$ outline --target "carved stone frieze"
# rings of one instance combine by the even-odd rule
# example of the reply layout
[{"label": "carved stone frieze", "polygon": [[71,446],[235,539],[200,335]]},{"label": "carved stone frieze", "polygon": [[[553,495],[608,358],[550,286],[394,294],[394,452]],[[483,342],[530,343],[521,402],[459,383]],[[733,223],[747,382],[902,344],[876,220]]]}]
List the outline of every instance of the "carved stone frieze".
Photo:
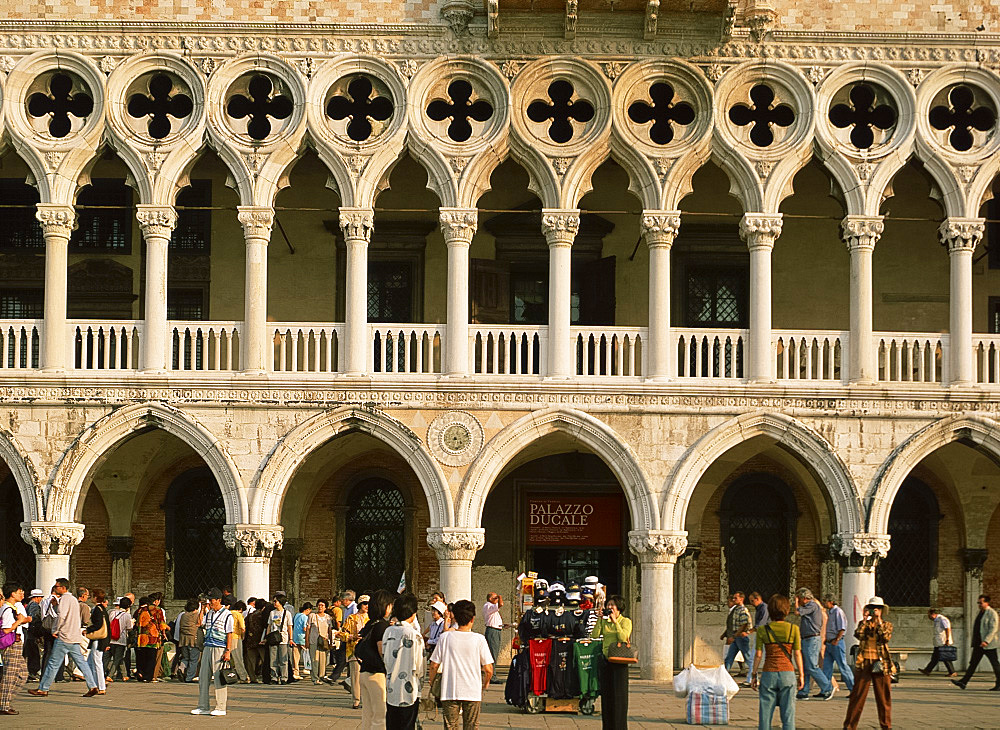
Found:
[{"label": "carved stone frieze", "polygon": [[629,548],[639,559],[641,563],[673,563],[685,553],[688,544],[687,533],[681,532],[651,531],[629,531]]},{"label": "carved stone frieze", "polygon": [[33,545],[36,555],[70,555],[74,547],[83,540],[85,525],[77,523],[43,522],[22,523],[21,535],[24,540]]},{"label": "carved stone frieze", "polygon": [[283,540],[283,527],[276,525],[225,525],[223,529],[223,538],[227,547],[235,550],[237,558],[270,558],[275,548],[281,548]]},{"label": "carved stone frieze", "polygon": [[459,528],[430,528],[427,534],[427,542],[434,550],[439,560],[473,560],[476,554],[485,544],[485,530],[478,528],[465,529]]}]

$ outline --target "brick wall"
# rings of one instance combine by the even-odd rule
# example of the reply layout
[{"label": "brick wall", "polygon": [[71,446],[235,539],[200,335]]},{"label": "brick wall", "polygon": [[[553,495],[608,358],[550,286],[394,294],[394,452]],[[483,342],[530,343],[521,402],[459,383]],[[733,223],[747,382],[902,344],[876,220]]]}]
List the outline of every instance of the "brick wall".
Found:
[{"label": "brick wall", "polygon": [[85,526],[84,538],[71,555],[70,577],[73,586],[84,585],[92,591],[102,587],[110,596],[111,590],[111,557],[107,549],[107,539],[110,535],[108,514],[103,500],[97,488],[91,484],[84,502],[82,521]]},{"label": "brick wall", "polygon": [[994,512],[988,528],[985,546],[988,552],[983,575],[983,592],[989,594],[993,600],[993,606],[1000,602],[1000,506]]}]

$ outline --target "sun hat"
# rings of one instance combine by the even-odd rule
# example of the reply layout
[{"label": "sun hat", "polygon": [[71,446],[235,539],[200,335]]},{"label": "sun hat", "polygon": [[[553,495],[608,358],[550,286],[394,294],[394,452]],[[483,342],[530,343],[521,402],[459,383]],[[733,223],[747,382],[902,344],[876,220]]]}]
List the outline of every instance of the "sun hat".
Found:
[{"label": "sun hat", "polygon": [[881,597],[875,596],[870,598],[866,604],[866,607],[887,607],[884,601]]},{"label": "sun hat", "polygon": [[447,606],[443,601],[438,601],[432,604],[431,603],[431,608],[437,610],[442,616],[447,610]]},{"label": "sun hat", "polygon": [[29,598],[40,597],[44,597],[44,592],[40,589],[36,588],[31,590]]},{"label": "sun hat", "polygon": [[366,594],[363,594],[357,598],[357,602],[358,604],[362,603],[366,603],[370,602],[370,596]]}]

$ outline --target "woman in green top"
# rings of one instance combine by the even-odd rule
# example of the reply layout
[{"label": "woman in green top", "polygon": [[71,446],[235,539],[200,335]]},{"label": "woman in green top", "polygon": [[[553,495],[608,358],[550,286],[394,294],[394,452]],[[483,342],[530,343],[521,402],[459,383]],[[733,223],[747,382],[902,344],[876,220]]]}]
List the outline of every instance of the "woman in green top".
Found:
[{"label": "woman in green top", "polygon": [[775,594],[768,601],[770,622],[756,628],[756,651],[751,674],[751,687],[757,688],[759,683],[759,714],[758,729],[770,730],[774,709],[779,706],[782,730],[794,730],[796,690],[804,687],[804,678],[800,631],[798,626],[784,620],[790,610],[790,600],[786,596]]},{"label": "woman in green top", "polygon": [[[607,730],[615,730],[628,727],[628,665],[611,663],[602,658],[600,665],[599,678],[602,707],[602,729]],[[606,599],[603,617],[597,623],[592,632],[592,638],[602,637],[603,656],[607,656],[609,647],[617,643],[630,643],[632,628],[632,621],[623,615],[621,611],[625,604],[622,595],[611,595]]]}]

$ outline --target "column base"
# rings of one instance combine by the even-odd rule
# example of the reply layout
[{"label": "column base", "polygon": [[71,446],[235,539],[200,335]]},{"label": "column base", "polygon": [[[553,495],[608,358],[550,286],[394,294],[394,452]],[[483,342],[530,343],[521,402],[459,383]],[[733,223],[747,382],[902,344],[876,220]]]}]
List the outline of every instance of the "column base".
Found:
[{"label": "column base", "polygon": [[852,386],[873,386],[877,385],[877,381],[874,379],[865,377],[854,380],[850,380],[848,384]]},{"label": "column base", "polygon": [[148,369],[144,369],[141,371],[143,375],[166,375],[170,372],[164,368],[150,368]]},{"label": "column base", "polygon": [[268,375],[268,371],[261,369],[254,369],[252,370],[244,370],[238,371],[238,375],[249,377],[262,377]]},{"label": "column base", "polygon": [[655,375],[644,378],[644,382],[649,383],[668,383],[674,380],[673,378],[667,375]]},{"label": "column base", "polygon": [[470,373],[466,372],[449,372],[441,374],[441,379],[447,379],[451,380],[456,379],[466,379],[470,377]]},{"label": "column base", "polygon": [[40,372],[44,373],[57,374],[66,372],[66,368],[58,366],[48,366],[40,369]]},{"label": "column base", "polygon": [[770,377],[751,377],[746,380],[746,384],[753,385],[772,385],[777,383],[777,379]]}]

